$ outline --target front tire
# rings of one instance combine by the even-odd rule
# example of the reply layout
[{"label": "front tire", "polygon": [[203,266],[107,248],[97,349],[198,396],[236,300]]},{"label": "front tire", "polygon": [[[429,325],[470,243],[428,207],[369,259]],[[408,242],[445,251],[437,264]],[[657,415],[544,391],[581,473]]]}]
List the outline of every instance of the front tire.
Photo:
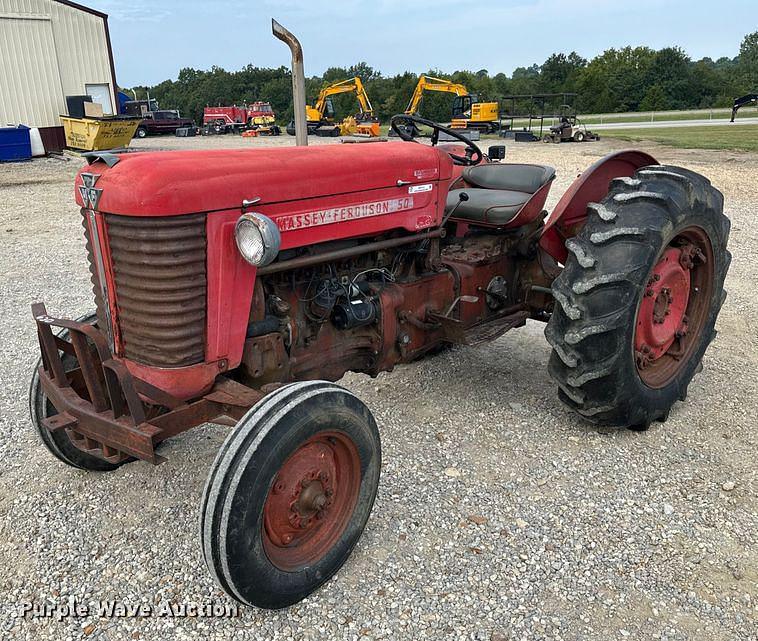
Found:
[{"label": "front tire", "polygon": [[[83,452],[73,444],[65,430],[49,431],[41,424],[41,420],[59,413],[45,395],[39,383],[39,369],[42,364],[41,356],[35,365],[30,384],[29,395],[30,418],[35,431],[42,443],[55,458],[72,467],[93,471],[111,471],[117,469],[122,463],[115,464]],[[65,353],[62,358],[64,369],[68,370],[76,365],[75,359]],[[92,324],[96,324],[96,314],[92,313],[81,317],[76,322]],[[65,329],[57,334],[64,339],[68,338],[69,331]]]},{"label": "front tire", "polygon": [[138,127],[136,131],[136,137],[140,139],[143,139],[147,137],[148,133],[146,128],[142,127]]},{"label": "front tire", "polygon": [[678,167],[652,166],[640,169],[633,178],[613,179],[608,196],[599,204],[589,204],[587,222],[577,236],[566,241],[569,255],[565,268],[552,285],[556,306],[544,333],[553,347],[548,370],[559,387],[559,398],[581,415],[601,425],[645,429],[655,420],[665,421],[674,402],[685,399],[690,381],[699,369],[704,352],[715,335],[714,326],[725,296],[723,284],[732,257],[726,248],[731,223],[723,214],[723,196],[705,177]]},{"label": "front tire", "polygon": [[366,525],[377,493],[381,461],[378,428],[368,408],[350,392],[330,382],[313,381],[287,385],[270,394],[253,407],[226,439],[212,467],[201,502],[201,538],[205,562],[221,588],[244,604],[271,609],[282,608],[302,600],[329,579],[345,563]]}]

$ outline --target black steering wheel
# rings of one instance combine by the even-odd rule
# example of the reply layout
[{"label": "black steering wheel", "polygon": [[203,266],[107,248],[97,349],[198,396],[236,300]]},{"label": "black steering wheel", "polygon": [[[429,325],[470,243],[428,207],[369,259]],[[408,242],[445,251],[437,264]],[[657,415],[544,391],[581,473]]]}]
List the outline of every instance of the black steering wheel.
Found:
[{"label": "black steering wheel", "polygon": [[443,132],[461,142],[466,146],[466,154],[463,156],[447,152],[456,164],[467,166],[471,166],[479,164],[483,158],[483,153],[479,147],[457,130],[446,127],[427,119],[412,115],[399,114],[392,117],[391,122],[391,128],[403,141],[416,142],[410,132],[419,125],[424,125],[432,128],[433,132],[431,138],[432,145],[438,145],[439,134]]}]

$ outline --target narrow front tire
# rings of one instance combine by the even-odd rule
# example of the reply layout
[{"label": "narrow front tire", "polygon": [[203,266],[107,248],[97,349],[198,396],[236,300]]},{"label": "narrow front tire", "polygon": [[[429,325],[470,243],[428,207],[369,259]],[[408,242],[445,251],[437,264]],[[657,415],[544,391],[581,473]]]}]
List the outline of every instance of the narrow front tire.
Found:
[{"label": "narrow front tire", "polygon": [[378,428],[368,408],[350,392],[330,382],[312,381],[288,385],[270,394],[251,409],[225,441],[212,467],[201,502],[201,538],[205,563],[222,589],[244,604],[276,610],[300,601],[326,582],[346,561],[365,528],[377,492],[381,462]]}]

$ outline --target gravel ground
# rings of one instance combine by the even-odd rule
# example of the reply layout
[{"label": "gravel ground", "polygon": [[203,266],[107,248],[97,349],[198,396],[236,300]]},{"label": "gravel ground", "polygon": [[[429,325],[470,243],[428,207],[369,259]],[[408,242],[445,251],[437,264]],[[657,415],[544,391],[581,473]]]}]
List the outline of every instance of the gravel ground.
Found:
[{"label": "gravel ground", "polygon": [[[661,161],[682,164],[705,174],[725,193],[734,259],[727,282],[729,294],[718,324],[719,331],[685,404],[677,404],[668,422],[643,433],[596,431],[562,407],[545,370],[549,349],[537,322],[480,348],[455,349],[372,380],[355,374],[342,380],[373,409],[383,435],[384,464],[378,498],[369,525],[353,556],[333,580],[305,601],[279,613],[242,608],[235,617],[66,617],[61,620],[17,616],[20,602],[57,606],[72,597],[83,605],[106,599],[131,604],[233,603],[214,585],[202,561],[198,541],[198,503],[208,469],[227,431],[224,427],[204,426],[170,441],[162,451],[169,461],[158,468],[139,461],[107,474],[79,472],[54,461],[31,433],[26,403],[27,385],[38,352],[28,305],[43,298],[53,313],[74,317],[92,308],[79,216],[72,198],[72,179],[81,162],[75,159],[46,159],[0,167],[0,249],[1,333],[0,457],[0,637],[15,639],[442,639],[562,639],[566,640],[663,639],[756,640],[757,567],[756,432],[758,421],[758,259],[756,155],[648,147]],[[559,170],[550,203],[551,207],[575,175],[615,144],[608,140],[586,145],[508,145],[509,160],[551,163]],[[223,137],[204,139],[162,138],[136,142],[134,146],[156,148],[291,144],[292,138],[253,140]]]}]

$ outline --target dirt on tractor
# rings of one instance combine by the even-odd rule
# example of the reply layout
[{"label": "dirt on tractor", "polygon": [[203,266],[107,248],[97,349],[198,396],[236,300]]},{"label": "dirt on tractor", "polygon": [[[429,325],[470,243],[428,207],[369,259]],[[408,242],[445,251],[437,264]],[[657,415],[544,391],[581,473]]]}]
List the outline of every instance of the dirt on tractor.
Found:
[{"label": "dirt on tractor", "polygon": [[[351,557],[322,590],[279,613],[238,607],[209,576],[197,538],[206,475],[231,428],[207,425],[168,440],[157,452],[168,461],[155,467],[141,460],[107,473],[88,473],[57,463],[40,444],[29,422],[26,387],[39,350],[28,307],[43,299],[53,315],[74,319],[92,310],[92,287],[86,262],[81,215],[74,199],[74,179],[84,162],[73,158],[51,158],[0,167],[0,211],[2,302],[0,421],[5,437],[0,445],[0,624],[4,637],[24,639],[249,638],[276,639],[606,639],[611,638],[752,639],[755,631],[758,510],[756,469],[758,406],[758,239],[754,219],[758,198],[754,177],[756,155],[641,146],[661,163],[686,167],[704,175],[724,194],[724,213],[732,220],[729,248],[734,258],[725,283],[728,294],[716,326],[718,332],[688,390],[686,403],[676,402],[667,420],[642,433],[589,426],[559,401],[547,370],[551,352],[542,323],[529,320],[524,328],[477,347],[453,347],[375,378],[349,373],[339,382],[368,406],[378,423],[383,443],[380,486],[369,524]],[[606,139],[586,145],[508,144],[505,161],[555,166],[556,178],[545,208],[550,211],[577,175],[601,157],[626,145]],[[67,618],[18,616],[24,603],[61,605],[71,599],[94,606],[103,601],[137,604],[220,604],[233,616],[108,618],[95,614]],[[238,148],[293,145],[293,138],[194,137],[134,140],[138,149]],[[311,144],[341,144],[335,140],[311,138]]]}]

